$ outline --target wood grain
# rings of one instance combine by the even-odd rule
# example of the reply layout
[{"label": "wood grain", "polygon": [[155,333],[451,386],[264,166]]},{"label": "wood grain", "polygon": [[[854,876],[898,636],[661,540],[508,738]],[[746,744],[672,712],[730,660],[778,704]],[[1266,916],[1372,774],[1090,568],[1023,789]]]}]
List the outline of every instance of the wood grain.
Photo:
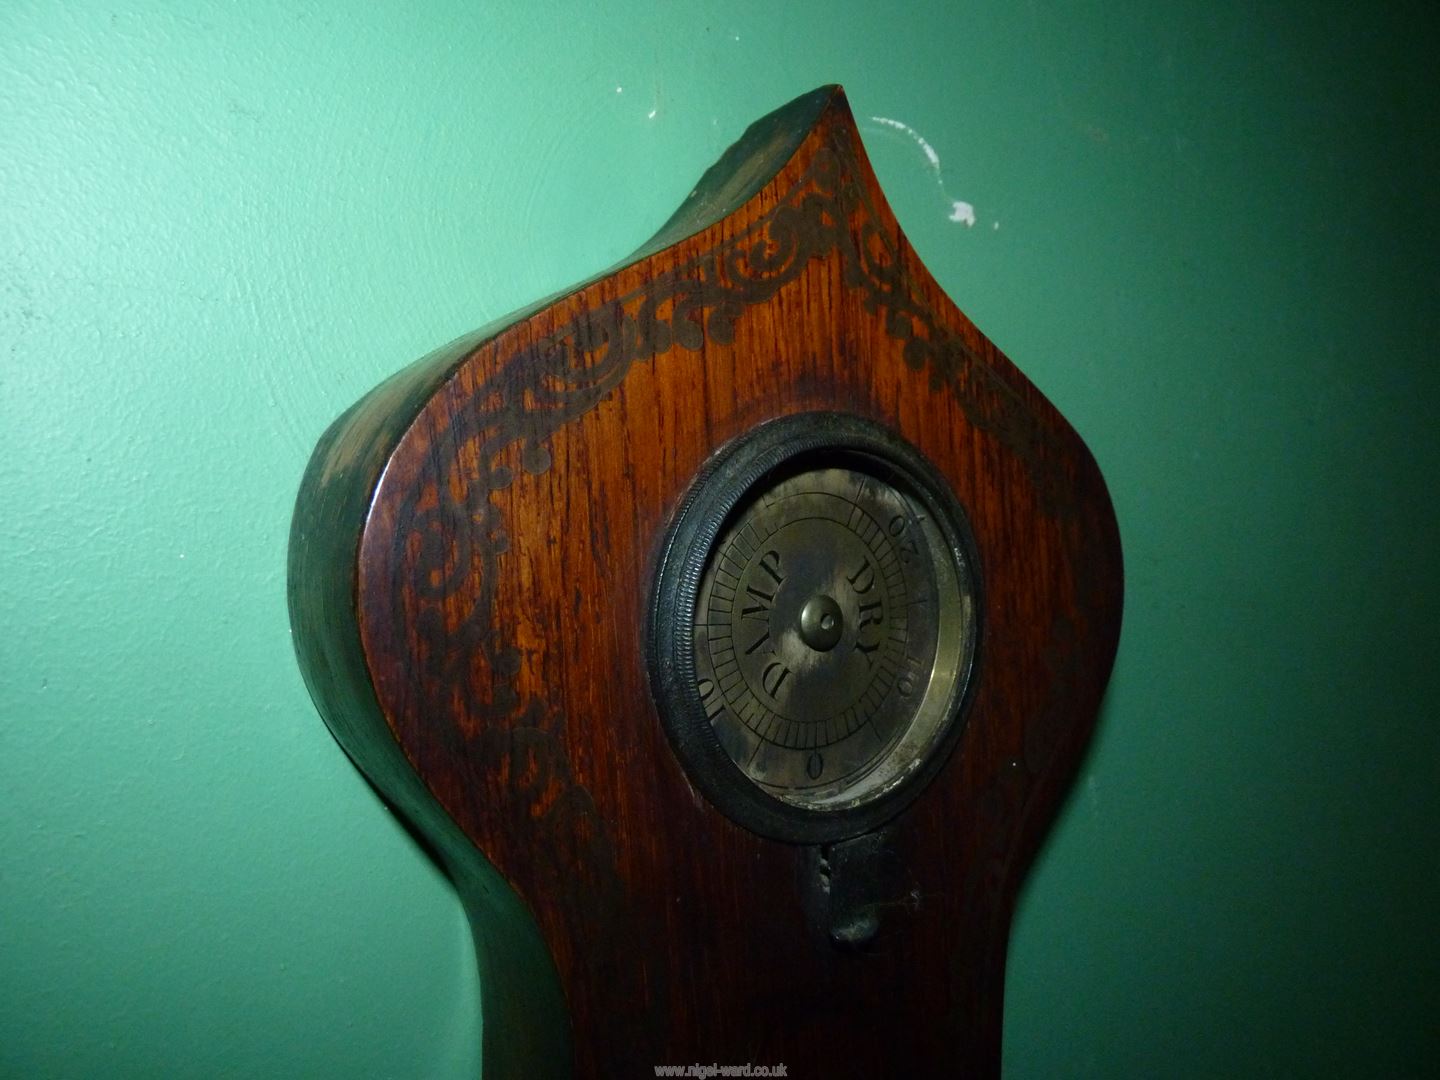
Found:
[{"label": "wood grain", "polygon": [[[485,984],[487,1075],[647,1076],[661,1063],[786,1063],[790,1076],[997,1074],[1005,951],[1016,891],[1071,779],[1092,728],[1118,641],[1123,575],[1116,522],[1100,473],[1084,444],[1053,407],[947,298],[910,249],[872,176],[842,92],[824,87],[760,121],[714,166],[670,223],[626,265],[419,362],[359,402],[324,435],[302,485],[291,540],[291,606],[299,659],[318,707],[348,754],[437,851],[470,910]],[[649,692],[643,635],[660,542],[689,482],[715,451],[765,420],[810,410],[843,410],[898,431],[938,468],[967,510],[978,547],[985,627],[970,718],[956,751],[926,792],[876,837],[822,851],[766,840],[730,822],[694,791],[668,745]],[[823,909],[856,884],[882,926],[868,946],[846,948],[833,941]],[[554,1025],[562,995],[571,1039]]]}]

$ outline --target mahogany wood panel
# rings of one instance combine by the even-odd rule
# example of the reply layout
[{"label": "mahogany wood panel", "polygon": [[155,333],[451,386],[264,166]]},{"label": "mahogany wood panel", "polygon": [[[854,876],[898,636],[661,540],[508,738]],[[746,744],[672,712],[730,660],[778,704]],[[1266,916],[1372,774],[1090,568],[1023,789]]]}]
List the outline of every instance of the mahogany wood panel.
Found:
[{"label": "mahogany wood panel", "polygon": [[[841,90],[829,86],[761,119],[709,172],[669,224],[627,264],[406,368],[353,407],[323,436],[301,488],[291,540],[291,607],[299,658],[317,705],[344,748],[446,864],[472,916],[485,983],[485,1069],[491,1075],[651,1076],[656,1063],[786,1063],[791,1077],[998,1073],[1005,948],[1016,891],[1073,775],[1092,728],[1118,641],[1123,575],[1116,523],[1101,475],[1082,441],[1051,405],[945,296],[909,247],[874,180]],[[968,513],[978,548],[984,628],[968,725],[944,768],[920,798],[878,835],[820,850],[763,839],[724,818],[692,788],[669,746],[649,693],[644,628],[660,544],[687,485],[716,450],[768,419],[811,410],[847,411],[898,432],[936,465]],[[880,932],[863,946],[839,945],[829,929],[847,903],[878,916]],[[564,999],[571,1041],[539,1019]]]}]

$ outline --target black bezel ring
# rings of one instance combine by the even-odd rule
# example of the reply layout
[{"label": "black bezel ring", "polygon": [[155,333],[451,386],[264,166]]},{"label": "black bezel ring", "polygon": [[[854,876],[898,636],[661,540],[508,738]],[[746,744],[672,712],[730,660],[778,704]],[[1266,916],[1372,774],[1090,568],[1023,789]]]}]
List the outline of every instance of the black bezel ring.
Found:
[{"label": "black bezel ring", "polygon": [[[945,479],[912,445],[874,422],[844,413],[812,411],[766,422],[716,452],[700,471],[680,505],[662,547],[651,600],[646,638],[652,693],[665,731],[689,778],[711,803],[737,823],[764,836],[793,843],[828,843],[867,833],[895,816],[922,792],[948,759],[960,737],[973,694],[982,627],[981,575],[974,541],[965,512]],[[774,797],[748,779],[725,752],[706,715],[696,684],[693,632],[695,608],[705,567],[715,542],[755,486],[783,470],[811,467],[822,457],[825,464],[854,463],[922,500],[944,538],[960,580],[975,598],[974,632],[968,635],[947,706],[944,730],[916,770],[892,790],[860,805],[834,810],[807,809]]]}]

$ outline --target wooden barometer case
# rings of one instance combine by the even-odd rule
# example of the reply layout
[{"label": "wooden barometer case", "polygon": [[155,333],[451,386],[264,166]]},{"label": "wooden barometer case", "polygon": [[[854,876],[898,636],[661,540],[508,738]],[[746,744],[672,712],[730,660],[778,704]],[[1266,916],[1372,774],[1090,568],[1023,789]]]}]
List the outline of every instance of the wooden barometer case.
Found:
[{"label": "wooden barometer case", "polygon": [[402,370],[339,417],[319,441],[300,490],[290,541],[290,608],[299,660],[316,705],[343,748],[446,868],[470,914],[484,990],[483,1068],[490,1077],[652,1077],[658,1064],[782,1066],[789,1077],[992,1075],[998,1073],[1005,952],[1015,895],[1089,739],[1118,640],[1123,579],[1117,527],[1102,477],[1082,441],[1055,409],[946,297],[912,251],[878,189],[841,90],[826,86],[757,121],[709,170],[660,233],[620,267],[517,313]]}]

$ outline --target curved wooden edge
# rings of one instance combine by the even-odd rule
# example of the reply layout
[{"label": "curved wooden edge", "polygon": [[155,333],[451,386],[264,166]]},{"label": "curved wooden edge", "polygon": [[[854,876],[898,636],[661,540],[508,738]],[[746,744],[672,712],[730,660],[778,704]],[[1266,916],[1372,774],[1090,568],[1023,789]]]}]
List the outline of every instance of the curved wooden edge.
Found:
[{"label": "curved wooden edge", "polygon": [[612,270],[646,257],[701,232],[729,216],[773,182],[782,167],[792,160],[825,112],[844,100],[842,88],[831,84],[802,95],[752,124],[703,175],[678,209],[654,236]]},{"label": "curved wooden edge", "polygon": [[466,910],[483,988],[482,1058],[488,1076],[568,1077],[571,1063],[569,1018],[553,962],[534,920],[512,890],[428,792],[389,735],[365,664],[356,617],[356,558],[365,505],[386,457],[385,437],[395,429],[392,396],[404,384],[386,384],[345,413],[322,436],[302,482],[289,538],[288,599],[292,633],[301,671],[316,707],[337,741],[391,809],[418,832],[423,843],[454,884]]}]

